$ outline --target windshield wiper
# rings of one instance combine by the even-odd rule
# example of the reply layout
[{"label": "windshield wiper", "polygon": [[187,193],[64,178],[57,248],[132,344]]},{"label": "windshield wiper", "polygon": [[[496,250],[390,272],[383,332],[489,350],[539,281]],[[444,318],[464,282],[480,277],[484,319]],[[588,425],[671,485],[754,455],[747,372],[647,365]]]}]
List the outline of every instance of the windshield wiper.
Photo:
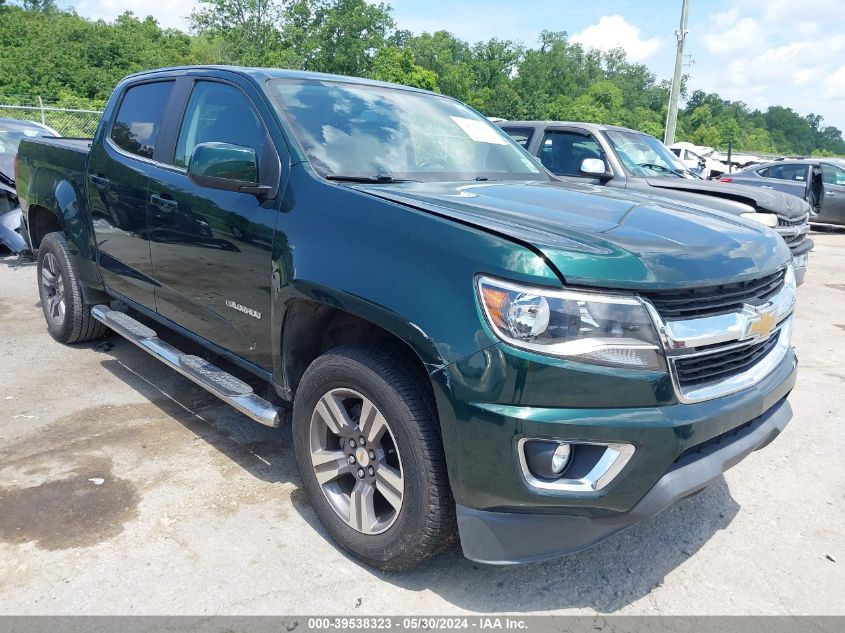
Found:
[{"label": "windshield wiper", "polygon": [[638,163],[638,166],[656,170],[676,175],[680,177],[684,177],[680,172],[670,168],[661,165],[650,163]]},{"label": "windshield wiper", "polygon": [[395,178],[387,174],[378,174],[373,176],[363,175],[335,174],[329,174],[324,177],[329,180],[344,182],[371,183],[386,184],[392,183],[415,182],[420,182],[419,180],[401,179]]}]

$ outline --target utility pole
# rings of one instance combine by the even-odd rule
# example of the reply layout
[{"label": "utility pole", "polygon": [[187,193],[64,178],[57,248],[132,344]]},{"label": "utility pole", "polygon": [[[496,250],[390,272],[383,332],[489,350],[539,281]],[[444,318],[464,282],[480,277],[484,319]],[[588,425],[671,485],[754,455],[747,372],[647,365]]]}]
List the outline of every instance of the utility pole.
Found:
[{"label": "utility pole", "polygon": [[674,143],[677,118],[682,68],[684,55],[684,45],[687,32],[687,24],[689,5],[689,0],[683,0],[680,28],[675,31],[677,42],[677,47],[673,80],[671,86],[669,103],[664,140],[664,145],[670,145]]}]

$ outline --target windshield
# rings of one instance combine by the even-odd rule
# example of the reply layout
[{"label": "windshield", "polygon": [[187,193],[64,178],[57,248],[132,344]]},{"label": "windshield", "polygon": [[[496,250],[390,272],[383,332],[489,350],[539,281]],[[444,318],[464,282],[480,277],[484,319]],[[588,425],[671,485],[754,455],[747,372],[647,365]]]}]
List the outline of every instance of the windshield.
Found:
[{"label": "windshield", "polygon": [[324,80],[272,80],[270,91],[280,110],[289,122],[315,170],[324,177],[338,179],[358,179],[386,182],[393,180],[444,181],[469,180],[548,180],[546,173],[500,129],[472,110],[452,99],[403,89]]},{"label": "windshield", "polygon": [[661,176],[691,177],[692,175],[684,164],[656,138],[642,133],[613,130],[606,130],[605,134],[620,160],[631,176],[638,177]]}]

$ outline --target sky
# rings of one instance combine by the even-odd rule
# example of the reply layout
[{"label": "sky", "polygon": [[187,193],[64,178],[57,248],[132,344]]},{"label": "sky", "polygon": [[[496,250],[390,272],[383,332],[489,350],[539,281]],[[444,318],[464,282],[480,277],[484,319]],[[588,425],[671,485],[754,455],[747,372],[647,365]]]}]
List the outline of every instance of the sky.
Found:
[{"label": "sky", "polygon": [[[753,108],[764,109],[771,105],[789,106],[803,115],[811,113],[823,115],[825,123],[845,130],[845,0],[691,0],[685,53],[695,62],[684,69],[690,76],[688,89],[719,93],[724,99],[741,100]],[[682,0],[605,0],[601,2],[515,0],[391,0],[397,26],[414,32],[447,30],[470,42],[496,37],[534,46],[541,30],[565,31],[575,40],[594,48],[624,47],[630,59],[646,64],[660,79],[672,77],[676,44],[675,32],[679,24]],[[195,0],[82,0],[73,4],[79,14],[92,18],[112,19],[125,10],[155,17],[161,25],[186,30]]]}]

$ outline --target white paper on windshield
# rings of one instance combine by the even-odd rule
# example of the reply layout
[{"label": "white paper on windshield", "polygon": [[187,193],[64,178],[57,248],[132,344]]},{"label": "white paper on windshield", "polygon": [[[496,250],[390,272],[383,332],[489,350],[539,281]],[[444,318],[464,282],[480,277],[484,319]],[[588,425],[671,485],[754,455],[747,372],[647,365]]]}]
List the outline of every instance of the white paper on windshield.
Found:
[{"label": "white paper on windshield", "polygon": [[507,141],[502,138],[491,126],[481,121],[455,116],[449,116],[473,141],[501,145],[506,145]]}]

